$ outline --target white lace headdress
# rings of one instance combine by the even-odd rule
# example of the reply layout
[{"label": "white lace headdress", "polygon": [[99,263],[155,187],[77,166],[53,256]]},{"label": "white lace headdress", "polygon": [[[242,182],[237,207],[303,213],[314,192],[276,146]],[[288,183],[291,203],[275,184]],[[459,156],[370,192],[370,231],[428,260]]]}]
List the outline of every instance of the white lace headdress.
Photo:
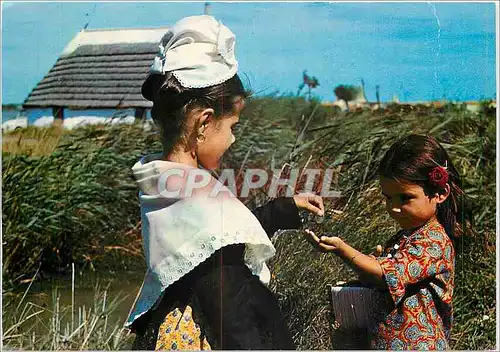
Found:
[{"label": "white lace headdress", "polygon": [[235,35],[224,25],[209,15],[187,17],[181,20],[171,27],[163,37],[159,45],[159,51],[150,70],[151,73],[161,73],[172,72],[184,88],[200,88],[207,87],[222,83],[234,76],[238,68],[238,63],[235,56]]},{"label": "white lace headdress", "polygon": [[[265,283],[270,281],[270,273],[265,262],[275,254],[275,248],[259,222],[249,209],[234,196],[229,189],[216,180],[205,170],[163,160],[161,153],[142,158],[132,169],[137,182],[141,189],[140,193],[142,232],[146,262],[148,267],[144,282],[125,325],[130,326],[133,321],[153,307],[167,287],[188,273],[222,247],[233,244],[245,244],[244,261],[247,267]],[[205,186],[195,189],[190,196],[178,197],[165,197],[163,190],[178,190],[182,193],[187,187],[191,171],[209,181]]]}]

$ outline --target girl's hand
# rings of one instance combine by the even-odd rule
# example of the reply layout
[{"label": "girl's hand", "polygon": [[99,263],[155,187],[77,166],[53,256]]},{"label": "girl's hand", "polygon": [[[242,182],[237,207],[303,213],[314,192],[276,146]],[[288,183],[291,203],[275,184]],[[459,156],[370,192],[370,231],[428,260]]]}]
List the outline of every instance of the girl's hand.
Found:
[{"label": "girl's hand", "polygon": [[307,210],[319,216],[324,216],[324,206],[322,197],[311,193],[301,193],[294,196],[293,198],[297,208]]},{"label": "girl's hand", "polygon": [[323,236],[322,235],[320,239],[312,230],[307,229],[303,231],[305,231],[306,235],[306,240],[312,244],[316,249],[322,252],[328,252],[337,251],[343,243],[341,239],[337,237],[331,237]]},{"label": "girl's hand", "polygon": [[324,251],[329,252],[335,252],[339,251],[341,246],[342,246],[343,242],[340,238],[335,236],[331,237],[325,236],[321,236],[319,240],[319,245]]},{"label": "girl's hand", "polygon": [[303,230],[306,234],[305,239],[310,243],[318,250],[322,251],[322,249],[319,245],[320,241],[318,237],[316,236],[314,232],[308,229]]}]

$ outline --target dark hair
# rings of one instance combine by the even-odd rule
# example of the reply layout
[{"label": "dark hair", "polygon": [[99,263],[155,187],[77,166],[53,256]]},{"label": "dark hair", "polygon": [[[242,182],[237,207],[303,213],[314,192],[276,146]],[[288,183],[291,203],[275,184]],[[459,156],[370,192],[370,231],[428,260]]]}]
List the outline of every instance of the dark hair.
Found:
[{"label": "dark hair", "polygon": [[395,142],[386,153],[380,163],[378,171],[381,177],[397,180],[405,180],[420,185],[427,196],[444,192],[444,189],[430,182],[428,174],[437,166],[447,167],[448,177],[448,183],[450,187],[450,194],[446,200],[437,206],[437,217],[451,239],[455,240],[464,234],[473,221],[471,205],[467,199],[462,188],[462,179],[453,164],[446,150],[432,136],[412,134]]},{"label": "dark hair", "polygon": [[163,74],[152,74],[148,76],[142,86],[141,93],[148,100],[153,102],[151,113],[152,118],[160,129],[164,153],[168,154],[173,151],[174,147],[180,143],[189,146],[196,138],[197,125],[190,135],[186,129],[186,125],[188,113],[194,109],[199,108],[210,108],[214,109],[216,119],[234,110],[235,106],[235,99],[238,97],[246,98],[248,95],[244,88],[240,78],[236,75],[224,82],[213,86],[202,88],[184,88],[171,72]]}]

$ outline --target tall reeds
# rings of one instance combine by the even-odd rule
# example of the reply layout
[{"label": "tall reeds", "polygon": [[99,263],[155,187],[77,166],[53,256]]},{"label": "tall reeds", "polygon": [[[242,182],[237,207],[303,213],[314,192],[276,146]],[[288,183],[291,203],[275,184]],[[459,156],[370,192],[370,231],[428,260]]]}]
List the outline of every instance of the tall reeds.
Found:
[{"label": "tall reeds", "polygon": [[[316,232],[339,235],[364,252],[370,252],[398,229],[385,212],[377,181],[376,168],[383,154],[395,140],[408,133],[430,133],[444,144],[463,177],[463,188],[474,203],[476,234],[463,242],[456,261],[455,324],[452,333],[452,349],[492,349],[495,344],[496,310],[495,293],[496,135],[495,110],[487,107],[478,113],[471,113],[461,106],[450,104],[440,108],[396,104],[376,111],[363,110],[344,113],[319,104],[289,97],[269,97],[249,101],[241,119],[243,123],[236,131],[237,140],[224,159],[224,167],[232,167],[243,172],[247,168],[281,169],[287,163],[295,167],[335,168],[336,172],[333,188],[342,192],[340,200],[326,202],[327,215],[323,223],[314,225]],[[145,153],[162,151],[157,135],[138,125],[125,126],[90,126],[63,133],[54,151],[41,156],[3,153],[3,199],[4,281],[18,282],[20,278],[30,278],[40,266],[40,272],[69,268],[71,262],[98,267],[100,260],[123,268],[135,262],[142,264],[137,190],[129,168]],[[355,277],[334,255],[318,254],[302,237],[301,232],[286,232],[276,238],[277,255],[272,262],[273,279],[271,285],[278,297],[299,349],[332,349],[326,285]],[[87,334],[110,325],[108,320],[94,318],[99,312],[110,310],[109,298],[101,295],[99,307],[79,307],[75,325],[54,321],[49,341],[34,335],[42,347],[62,346],[63,337],[79,335],[82,339],[71,348],[92,348],[95,336]],[[26,304],[15,322],[39,320],[42,308]],[[254,192],[248,204],[255,205],[267,200],[264,192]],[[115,347],[111,333],[101,339],[101,348]],[[26,335],[16,341],[17,329],[11,329],[9,339],[27,346]],[[58,307],[56,299],[52,311],[62,317],[69,307]]]},{"label": "tall reeds", "polygon": [[143,131],[141,126],[111,126],[90,126],[74,131],[66,131],[56,148],[51,154],[40,156],[29,156],[22,154],[3,153],[2,164],[3,168],[2,182],[4,262],[3,267],[4,282],[16,282],[33,274],[40,263],[42,271],[69,271],[71,262],[92,266],[104,257],[110,263],[123,267],[131,264],[126,262],[132,257],[141,256],[142,250],[137,226],[139,222],[137,191],[130,169],[140,155],[149,147],[153,147],[155,143],[149,141],[152,137]]},{"label": "tall reeds", "polygon": [[[116,350],[129,347],[130,343],[130,337],[123,327],[125,317],[113,317],[110,325],[108,321],[124,297],[120,295],[110,298],[107,294],[107,289],[96,285],[93,290],[94,298],[94,306],[79,305],[75,307],[74,296],[74,284],[73,284],[71,304],[61,305],[61,295],[56,286],[52,292],[52,303],[50,307],[45,307],[26,299],[32,285],[28,286],[22,297],[17,304],[16,310],[8,306],[16,302],[12,297],[3,300],[4,305],[2,314],[3,326],[3,345],[4,349],[53,350]],[[77,308],[78,316],[76,316],[75,308]]]}]

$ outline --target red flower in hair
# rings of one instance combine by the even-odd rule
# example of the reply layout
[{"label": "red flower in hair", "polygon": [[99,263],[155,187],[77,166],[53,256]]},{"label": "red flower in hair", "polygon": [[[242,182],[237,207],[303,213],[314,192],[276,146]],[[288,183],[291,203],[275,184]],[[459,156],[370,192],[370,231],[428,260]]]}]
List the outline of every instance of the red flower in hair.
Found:
[{"label": "red flower in hair", "polygon": [[439,166],[435,166],[428,175],[430,184],[435,187],[442,188],[444,188],[448,181],[449,176],[447,170],[443,167]]}]

